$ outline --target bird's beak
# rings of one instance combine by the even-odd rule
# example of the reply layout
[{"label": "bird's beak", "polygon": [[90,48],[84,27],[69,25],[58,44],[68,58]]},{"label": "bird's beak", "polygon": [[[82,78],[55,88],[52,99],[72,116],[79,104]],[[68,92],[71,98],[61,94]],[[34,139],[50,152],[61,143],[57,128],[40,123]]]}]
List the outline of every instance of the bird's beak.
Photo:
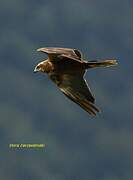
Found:
[{"label": "bird's beak", "polygon": [[34,73],[38,72],[38,70],[36,68],[35,66]]},{"label": "bird's beak", "polygon": [[43,51],[44,48],[41,48],[37,49],[37,52],[39,52]]}]

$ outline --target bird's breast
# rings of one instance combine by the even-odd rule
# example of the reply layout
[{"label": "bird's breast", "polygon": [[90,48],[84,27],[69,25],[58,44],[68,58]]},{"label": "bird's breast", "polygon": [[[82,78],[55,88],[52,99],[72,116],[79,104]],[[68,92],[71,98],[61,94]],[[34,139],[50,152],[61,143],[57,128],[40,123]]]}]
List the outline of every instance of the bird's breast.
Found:
[{"label": "bird's breast", "polygon": [[52,72],[48,73],[49,78],[57,85],[59,86],[61,83],[61,75],[59,74],[53,73],[55,72]]}]

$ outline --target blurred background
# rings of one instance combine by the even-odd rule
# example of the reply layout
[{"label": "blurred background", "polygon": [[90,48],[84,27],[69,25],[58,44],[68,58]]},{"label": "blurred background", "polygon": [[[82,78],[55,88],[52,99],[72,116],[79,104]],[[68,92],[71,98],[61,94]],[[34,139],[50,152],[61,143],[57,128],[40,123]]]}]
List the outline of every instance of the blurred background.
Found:
[{"label": "blurred background", "polygon": [[[0,179],[7,180],[22,180],[26,179],[31,180],[66,180],[70,179],[79,180],[133,180],[133,79],[133,73],[132,69],[133,65],[133,0],[122,1],[120,0],[113,0],[109,1],[105,0],[60,0],[56,1],[40,0],[36,1],[16,0],[1,0],[0,3],[0,86]],[[82,51],[86,60],[105,59],[117,58],[120,64],[115,67],[91,70],[86,74],[86,78],[96,98],[96,104],[101,109],[102,113],[92,118],[88,114],[75,104],[66,98],[46,76],[40,73],[36,74],[33,73],[34,66],[47,56],[44,54],[37,53],[35,49],[48,46],[57,47],[67,47],[79,49]],[[9,143],[41,143],[46,144],[46,148],[36,149],[13,149],[9,148]]]}]

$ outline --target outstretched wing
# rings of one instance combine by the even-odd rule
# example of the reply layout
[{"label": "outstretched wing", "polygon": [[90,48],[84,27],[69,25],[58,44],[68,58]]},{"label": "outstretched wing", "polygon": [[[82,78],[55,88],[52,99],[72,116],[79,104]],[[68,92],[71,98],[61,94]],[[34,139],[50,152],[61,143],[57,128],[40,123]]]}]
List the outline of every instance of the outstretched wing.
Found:
[{"label": "outstretched wing", "polygon": [[37,49],[37,51],[46,53],[46,55],[47,53],[49,57],[50,55],[54,57],[56,56],[60,56],[61,58],[61,56],[70,58],[71,59],[81,61],[82,59],[82,55],[80,51],[76,49],[66,48],[60,48],[49,47],[45,48],[41,48]]},{"label": "outstretched wing", "polygon": [[97,112],[99,112],[99,110],[94,104],[95,99],[91,93],[90,89],[86,82],[83,78],[82,76],[78,75],[79,76],[74,76],[69,74],[65,74],[62,76],[62,80],[60,84],[59,85],[60,90],[70,99],[74,102],[78,104],[80,106],[86,111],[90,114],[92,115],[96,115]]}]

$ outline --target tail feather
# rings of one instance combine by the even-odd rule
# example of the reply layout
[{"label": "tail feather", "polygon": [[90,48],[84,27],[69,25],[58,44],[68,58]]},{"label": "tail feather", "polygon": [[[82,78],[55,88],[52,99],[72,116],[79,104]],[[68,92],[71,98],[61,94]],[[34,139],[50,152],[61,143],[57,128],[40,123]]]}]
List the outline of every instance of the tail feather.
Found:
[{"label": "tail feather", "polygon": [[84,66],[86,66],[84,67],[88,69],[89,68],[102,67],[108,67],[113,66],[118,64],[117,61],[118,60],[106,60],[102,61],[93,61],[85,62]]}]

